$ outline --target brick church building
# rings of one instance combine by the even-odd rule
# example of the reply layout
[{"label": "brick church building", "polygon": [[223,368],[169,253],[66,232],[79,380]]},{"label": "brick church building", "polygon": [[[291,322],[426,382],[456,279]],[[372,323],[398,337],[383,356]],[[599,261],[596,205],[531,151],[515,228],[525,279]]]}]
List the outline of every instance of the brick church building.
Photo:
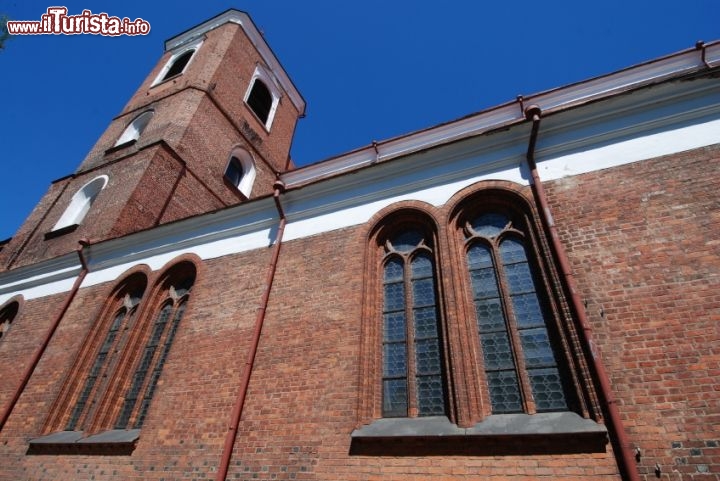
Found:
[{"label": "brick church building", "polygon": [[230,10],[166,41],[163,57],[75,171],[55,181],[0,254],[0,480],[456,480],[720,480],[720,42],[706,44],[598,78],[516,100],[448,123],[388,140],[297,169],[288,155],[296,123],[306,103],[246,13]]}]

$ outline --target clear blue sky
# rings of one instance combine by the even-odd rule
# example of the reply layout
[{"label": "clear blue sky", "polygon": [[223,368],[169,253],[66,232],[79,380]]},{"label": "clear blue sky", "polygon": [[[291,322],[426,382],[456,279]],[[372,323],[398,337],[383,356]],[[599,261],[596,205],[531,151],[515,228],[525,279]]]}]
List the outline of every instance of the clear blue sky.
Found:
[{"label": "clear blue sky", "polygon": [[337,1],[261,0],[228,2],[219,0],[156,2],[146,0],[41,2],[34,0],[1,0],[0,11],[15,20],[38,20],[50,5],[68,6],[69,14],[79,14],[85,9],[131,19],[142,18],[152,24],[149,36],[112,38],[89,35],[63,36],[19,36],[9,40],[0,55],[2,98],[0,121],[0,160],[3,176],[0,198],[0,240],[12,236],[55,179],[71,174],[162,55],[163,41],[231,7],[246,11],[253,18],[307,102],[307,117],[299,122],[291,154],[297,165],[305,165],[380,140],[444,122],[526,95],[611,72],[694,46],[696,40],[710,41],[720,38],[720,0],[499,1],[447,0],[440,2],[387,0]]}]

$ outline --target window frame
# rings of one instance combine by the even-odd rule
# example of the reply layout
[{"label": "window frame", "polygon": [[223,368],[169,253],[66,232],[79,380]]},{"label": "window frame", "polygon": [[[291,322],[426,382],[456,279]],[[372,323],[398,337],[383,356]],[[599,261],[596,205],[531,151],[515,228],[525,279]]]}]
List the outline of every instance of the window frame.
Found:
[{"label": "window frame", "polygon": [[19,316],[23,301],[22,296],[16,296],[6,301],[3,305],[0,305],[0,342],[7,338],[7,334]]},{"label": "window frame", "polygon": [[112,148],[120,147],[137,141],[146,129],[153,117],[155,112],[154,110],[146,110],[135,117],[128,124]]},{"label": "window frame", "polygon": [[[150,86],[153,87],[162,84],[178,77],[185,73],[195,58],[204,40],[202,37],[188,44],[178,48],[170,57]],[[178,73],[169,77],[165,77],[177,60],[189,51],[194,51],[181,71]]]},{"label": "window frame", "polygon": [[[351,454],[395,453],[399,455],[414,455],[416,445],[433,453],[468,454],[468,441],[473,443],[472,452],[480,455],[543,452],[604,452],[607,441],[607,431],[602,423],[602,411],[588,365],[587,353],[579,341],[577,324],[568,301],[569,293],[565,288],[528,187],[505,181],[483,181],[460,191],[440,208],[418,201],[402,201],[387,207],[375,215],[367,224],[361,339],[361,358],[357,426],[351,437]],[[545,324],[555,337],[557,364],[569,393],[567,410],[535,412],[531,410],[510,414],[493,414],[482,368],[482,353],[466,255],[467,239],[464,232],[464,221],[479,211],[499,211],[514,217],[520,217],[527,261],[537,279],[534,288],[553,314]],[[382,235],[413,213],[434,227],[438,301],[442,309],[443,344],[448,397],[447,416],[393,418],[382,416],[382,277],[378,271],[382,257]],[[406,450],[403,443],[392,442],[401,439],[411,441]],[[487,440],[477,445],[470,439]],[[516,437],[524,439],[521,448]]]},{"label": "window frame", "polygon": [[92,179],[75,192],[65,210],[51,230],[51,233],[58,233],[82,224],[101,191],[107,186],[109,179],[108,175],[101,175]]},{"label": "window frame", "polygon": [[[276,114],[281,97],[281,93],[271,73],[262,66],[258,64],[255,69],[251,77],[243,99],[244,104],[252,114],[268,133],[270,131]],[[272,100],[267,120],[263,122],[259,115],[248,102],[256,81],[260,80],[267,89],[272,97]]]},{"label": "window frame", "polygon": [[[243,148],[237,147],[231,151],[224,172],[223,177],[226,183],[231,186],[241,194],[246,199],[250,198],[252,190],[257,174],[257,170],[255,166],[255,162],[251,154]],[[239,181],[235,181],[229,174],[234,160],[240,165],[242,172]]]},{"label": "window frame", "polygon": [[[30,441],[31,451],[46,453],[99,453],[109,444],[118,449],[120,454],[131,454],[157,393],[158,382],[167,363],[168,356],[177,340],[178,330],[191,305],[192,290],[198,281],[197,263],[192,260],[184,259],[175,262],[155,275],[150,274],[147,268],[135,269],[113,288],[104,304],[97,314],[88,334],[46,421],[42,436]],[[146,347],[150,344],[160,310],[170,302],[174,306],[160,334],[156,348],[150,358],[138,397],[133,400],[125,422],[121,422],[127,396],[145,355]],[[143,290],[141,296],[132,302],[127,299],[139,289]],[[89,398],[81,404],[77,402],[85,390]],[[98,361],[99,354],[104,351],[114,353]],[[117,324],[117,335],[111,336],[114,324]],[[94,369],[96,379],[89,382]],[[122,319],[115,323],[123,309]]]}]

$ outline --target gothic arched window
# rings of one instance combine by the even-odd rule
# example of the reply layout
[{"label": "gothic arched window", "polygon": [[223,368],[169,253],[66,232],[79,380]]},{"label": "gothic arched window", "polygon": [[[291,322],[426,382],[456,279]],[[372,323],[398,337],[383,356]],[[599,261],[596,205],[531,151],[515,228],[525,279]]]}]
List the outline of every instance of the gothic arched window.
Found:
[{"label": "gothic arched window", "polygon": [[195,271],[193,266],[188,263],[184,263],[172,269],[163,282],[161,290],[153,304],[158,306],[152,318],[152,325],[150,329],[150,334],[146,341],[133,375],[125,395],[124,400],[115,424],[116,429],[140,428],[145,420],[158,381],[185,310],[191,289],[195,279]]},{"label": "gothic arched window", "polygon": [[385,246],[386,253],[382,265],[383,305],[382,310],[383,325],[382,332],[382,414],[386,417],[411,417],[446,414],[446,400],[443,373],[441,334],[437,295],[436,278],[431,240],[419,230],[411,229],[403,230],[387,239]]},{"label": "gothic arched window", "polygon": [[549,314],[522,227],[505,214],[497,212],[483,212],[467,221],[464,227],[467,265],[476,319],[485,380],[493,414],[563,411],[568,409],[565,382],[560,370],[552,335]]},{"label": "gothic arched window", "polygon": [[111,300],[99,322],[100,332],[104,332],[103,340],[93,339],[87,339],[91,344],[100,341],[82,386],[76,396],[65,430],[87,429],[102,416],[102,406],[107,393],[112,390],[111,379],[115,379],[121,356],[133,333],[138,330],[137,319],[138,305],[144,293],[147,283],[146,278],[138,273],[127,281],[111,296]]}]

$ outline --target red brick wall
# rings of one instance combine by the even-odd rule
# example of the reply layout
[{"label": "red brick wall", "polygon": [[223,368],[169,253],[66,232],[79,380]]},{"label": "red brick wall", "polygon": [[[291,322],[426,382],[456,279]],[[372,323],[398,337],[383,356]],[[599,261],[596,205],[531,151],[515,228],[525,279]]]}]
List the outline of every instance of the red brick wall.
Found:
[{"label": "red brick wall", "polygon": [[[655,463],[661,467],[661,480],[718,480],[718,343],[719,291],[718,192],[714,188],[720,149],[715,147],[546,183],[555,218],[579,284],[632,442],[643,450],[639,466],[645,480],[655,479]],[[610,446],[605,453],[553,455],[401,457],[350,455],[350,434],[357,424],[360,387],[362,283],[366,227],[360,226],[284,243],[230,469],[230,479],[467,479],[568,479],[619,480]],[[112,283],[80,290],[0,437],[0,479],[211,479],[217,466],[264,285],[270,248],[201,262],[190,304],[171,350],[137,447],[131,456],[73,455],[26,455],[27,440],[39,434],[62,385]],[[5,403],[19,379],[19,368],[26,363],[65,295],[27,301],[9,333],[0,343],[1,355],[18,363],[0,365],[0,402]]]},{"label": "red brick wall", "polygon": [[640,470],[649,479],[655,479],[655,463],[660,466],[662,480],[720,480],[720,381],[720,194],[716,185],[720,170],[720,147],[715,146],[546,183],[553,213],[583,296],[588,301],[588,313],[616,394],[631,442],[642,451]]}]

